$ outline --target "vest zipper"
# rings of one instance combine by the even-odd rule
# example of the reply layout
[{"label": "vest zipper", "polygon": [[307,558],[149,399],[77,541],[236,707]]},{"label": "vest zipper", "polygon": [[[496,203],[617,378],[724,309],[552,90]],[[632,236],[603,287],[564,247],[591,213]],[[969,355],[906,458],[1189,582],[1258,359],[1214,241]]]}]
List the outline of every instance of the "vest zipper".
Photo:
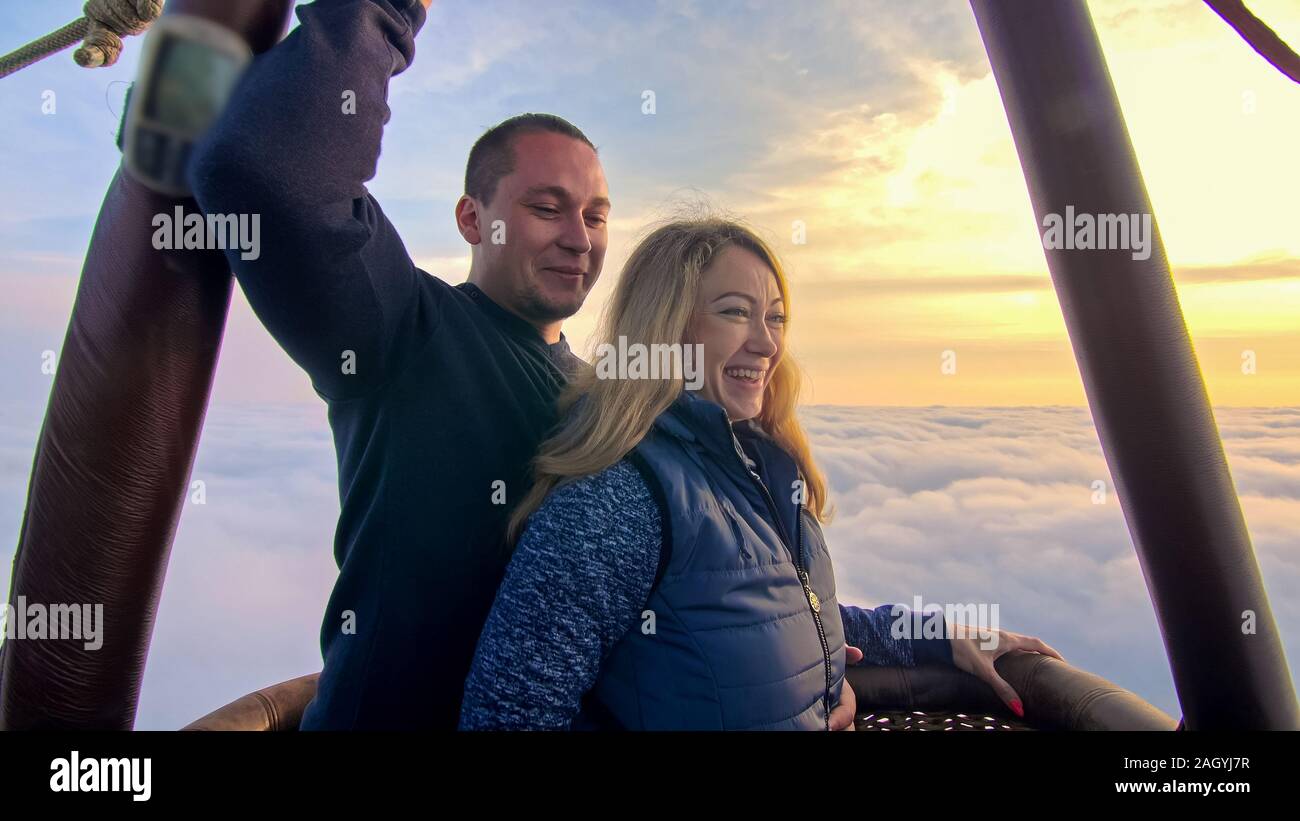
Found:
[{"label": "vest zipper", "polygon": [[[820,601],[811,587],[808,573],[801,568],[800,573],[806,596],[809,600],[823,653],[825,677],[824,706],[825,717],[825,728],[829,731],[829,718],[830,710],[829,699],[832,671],[829,648],[824,626],[820,616]],[[803,505],[802,496],[797,508],[798,526],[798,554],[801,558],[802,564],[803,548],[803,533],[804,529],[802,515]]]},{"label": "vest zipper", "polygon": [[829,731],[829,716],[830,712],[829,697],[832,671],[828,644],[823,623],[820,616],[821,603],[818,597],[811,587],[810,578],[803,564],[803,526],[802,513],[803,505],[801,496],[796,513],[798,522],[797,533],[798,545],[797,550],[791,550],[782,530],[779,510],[760,476],[749,467],[749,462],[738,440],[728,426],[727,432],[730,436],[742,466],[755,482],[769,508],[779,537],[783,545],[794,561],[798,576],[814,620],[823,654],[825,681],[823,700],[825,719],[825,729]]}]

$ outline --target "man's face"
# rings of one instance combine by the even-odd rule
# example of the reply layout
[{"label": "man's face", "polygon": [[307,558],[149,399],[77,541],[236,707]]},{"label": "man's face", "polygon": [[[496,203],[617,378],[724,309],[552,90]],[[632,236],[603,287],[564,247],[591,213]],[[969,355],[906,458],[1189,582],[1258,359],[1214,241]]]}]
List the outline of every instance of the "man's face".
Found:
[{"label": "man's face", "polygon": [[[519,135],[513,141],[516,170],[499,181],[490,205],[479,211],[475,202],[463,197],[457,214],[463,236],[478,248],[482,261],[477,283],[492,299],[537,325],[558,322],[576,313],[600,275],[607,244],[607,222],[610,206],[604,173],[596,153],[580,140],[548,132]],[[474,219],[468,211],[477,211],[477,228],[466,224]]]}]

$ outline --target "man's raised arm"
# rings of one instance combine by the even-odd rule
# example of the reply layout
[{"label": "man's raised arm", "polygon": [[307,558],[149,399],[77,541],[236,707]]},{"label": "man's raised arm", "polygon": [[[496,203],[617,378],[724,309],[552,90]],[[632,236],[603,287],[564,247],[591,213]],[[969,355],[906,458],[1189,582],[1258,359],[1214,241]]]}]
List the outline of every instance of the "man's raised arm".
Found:
[{"label": "man's raised arm", "polygon": [[418,328],[417,307],[420,277],[399,236],[363,183],[375,176],[383,129],[390,116],[387,100],[389,78],[408,68],[414,56],[414,37],[424,23],[428,0],[320,0],[296,9],[301,25],[280,43],[253,61],[218,121],[198,146],[188,169],[197,202],[206,214],[259,214],[257,256],[227,249],[232,268],[255,312],[281,346],[308,373],[316,390],[328,399],[350,399],[370,393],[384,383],[414,351]]}]

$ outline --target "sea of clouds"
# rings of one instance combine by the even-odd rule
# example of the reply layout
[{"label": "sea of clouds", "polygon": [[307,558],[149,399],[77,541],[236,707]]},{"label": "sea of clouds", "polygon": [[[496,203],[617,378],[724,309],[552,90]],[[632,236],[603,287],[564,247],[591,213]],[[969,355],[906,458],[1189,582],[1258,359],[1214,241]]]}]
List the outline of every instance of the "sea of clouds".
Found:
[{"label": "sea of clouds", "polygon": [[[1180,714],[1155,617],[1088,411],[1077,407],[921,408],[813,406],[802,411],[818,460],[828,476],[837,513],[825,532],[836,563],[840,600],[852,604],[912,603],[915,596],[930,604],[997,603],[1002,628],[1041,637],[1073,663],[1131,689],[1174,716]],[[322,404],[217,403],[210,409],[192,479],[204,481],[205,504],[187,503],[175,541],[144,681],[137,726],[142,729],[176,728],[255,688],[320,669],[319,621],[335,576],[333,530],[338,508],[335,458]],[[1284,637],[1294,677],[1300,647],[1300,409],[1221,408],[1215,412],[1277,621]],[[10,534],[0,558],[8,569],[18,534],[41,408],[9,403],[0,419],[0,531]],[[1108,487],[1102,504],[1094,503],[1094,481]]]},{"label": "sea of clouds", "polygon": [[[1180,714],[1155,615],[1087,407],[961,408],[820,407],[807,408],[803,414],[818,458],[830,481],[837,514],[825,531],[836,562],[840,599],[847,603],[928,602],[997,604],[1002,628],[1043,638],[1069,661],[1135,692],[1177,718]],[[1216,418],[1273,609],[1295,677],[1300,653],[1300,409],[1220,408]],[[1094,483],[1101,480],[1109,491],[1098,505]]]}]

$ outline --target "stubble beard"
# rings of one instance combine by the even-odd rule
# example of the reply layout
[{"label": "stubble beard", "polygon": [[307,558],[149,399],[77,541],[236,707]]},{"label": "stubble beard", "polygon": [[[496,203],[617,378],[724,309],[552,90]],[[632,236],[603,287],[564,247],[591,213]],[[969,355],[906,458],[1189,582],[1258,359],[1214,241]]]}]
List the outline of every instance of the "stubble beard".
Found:
[{"label": "stubble beard", "polygon": [[535,281],[528,281],[518,294],[518,308],[524,315],[537,322],[553,322],[565,320],[577,313],[585,300],[586,293],[575,296],[572,300],[563,300],[559,301],[546,297]]}]

